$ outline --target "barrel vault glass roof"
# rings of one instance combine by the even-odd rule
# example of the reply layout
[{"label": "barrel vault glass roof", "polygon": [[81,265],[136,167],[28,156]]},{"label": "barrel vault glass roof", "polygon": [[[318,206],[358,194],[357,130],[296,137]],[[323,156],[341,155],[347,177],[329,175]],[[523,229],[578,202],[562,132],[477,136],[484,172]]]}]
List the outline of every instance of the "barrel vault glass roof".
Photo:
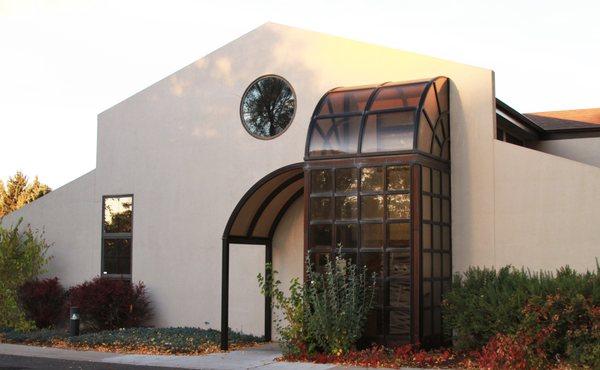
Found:
[{"label": "barrel vault glass roof", "polygon": [[313,114],[309,128],[306,149],[306,159],[349,157],[360,155],[378,155],[384,153],[424,152],[445,160],[450,160],[449,131],[449,80],[445,77],[437,77],[432,79],[397,83],[387,83],[376,85],[336,88],[328,92],[322,97]]}]

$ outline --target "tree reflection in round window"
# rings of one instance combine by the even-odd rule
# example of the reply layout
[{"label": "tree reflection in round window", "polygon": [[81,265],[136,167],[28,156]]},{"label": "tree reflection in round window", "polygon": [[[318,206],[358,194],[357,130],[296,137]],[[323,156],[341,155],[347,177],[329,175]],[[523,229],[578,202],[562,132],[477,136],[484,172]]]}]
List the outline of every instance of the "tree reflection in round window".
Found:
[{"label": "tree reflection in round window", "polygon": [[289,83],[281,77],[271,75],[260,78],[253,82],[247,89],[242,99],[240,110],[242,122],[247,131],[253,136],[258,138],[265,139],[276,137],[285,131],[289,126],[293,119],[296,107],[296,97]]}]

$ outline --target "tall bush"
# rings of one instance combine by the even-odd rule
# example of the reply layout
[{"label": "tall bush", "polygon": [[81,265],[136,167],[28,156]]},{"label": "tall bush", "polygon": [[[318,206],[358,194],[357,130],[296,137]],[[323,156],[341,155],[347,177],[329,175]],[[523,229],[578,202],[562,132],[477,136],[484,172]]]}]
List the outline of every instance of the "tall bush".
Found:
[{"label": "tall bush", "polygon": [[554,366],[558,361],[580,367],[600,368],[600,264],[594,272],[578,273],[567,266],[554,273],[545,272],[533,273],[508,267],[499,270],[472,268],[462,275],[456,275],[452,290],[444,297],[443,310],[445,323],[454,335],[455,346],[459,349],[473,349],[482,348],[478,365],[483,368],[507,368],[540,369]]},{"label": "tall bush", "polygon": [[18,288],[26,282],[45,272],[44,267],[50,258],[46,256],[48,247],[41,234],[28,228],[23,231],[19,231],[21,220],[16,225],[6,228],[0,225],[0,327],[6,327],[24,330],[32,328],[34,323],[26,319],[25,315],[18,303]]},{"label": "tall bush", "polygon": [[65,290],[56,277],[51,279],[33,280],[27,282],[18,289],[18,300],[20,305],[24,311],[27,319],[35,322],[36,327],[41,328],[47,328],[55,326],[63,319],[67,319],[64,314],[65,294]]},{"label": "tall bush", "polygon": [[318,351],[336,355],[348,352],[362,335],[367,316],[373,305],[375,278],[367,276],[366,269],[358,267],[348,260],[338,257],[333,260],[328,260],[322,272],[316,272],[308,259],[306,282],[301,285],[297,279],[292,280],[289,297],[280,290],[280,281],[274,279],[275,271],[266,279],[259,274],[258,279],[263,293],[272,296],[275,307],[282,309],[285,321],[278,322],[277,326],[282,336],[283,349],[286,354],[297,354],[303,351],[313,352]]},{"label": "tall bush", "polygon": [[143,283],[134,284],[128,281],[97,277],[92,280],[70,288],[67,294],[67,307],[79,306],[81,322],[88,328],[95,330],[107,330],[142,326],[146,325],[153,316],[153,312]]}]

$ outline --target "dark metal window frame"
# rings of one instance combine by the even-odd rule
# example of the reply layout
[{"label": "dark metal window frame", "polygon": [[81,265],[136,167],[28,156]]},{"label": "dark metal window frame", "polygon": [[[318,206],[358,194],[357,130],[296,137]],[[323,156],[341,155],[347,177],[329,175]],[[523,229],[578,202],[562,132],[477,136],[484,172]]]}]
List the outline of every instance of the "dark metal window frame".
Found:
[{"label": "dark metal window frame", "polygon": [[[421,167],[426,166],[440,171],[440,192],[441,190],[442,172],[450,173],[450,165],[439,158],[434,159],[419,153],[401,155],[390,155],[375,157],[365,157],[354,159],[334,159],[305,162],[305,187],[306,191],[305,202],[306,221],[305,256],[309,256],[314,253],[325,253],[334,256],[339,253],[351,253],[355,255],[356,261],[360,264],[361,252],[376,252],[381,255],[383,272],[378,279],[378,287],[381,293],[381,305],[377,305],[380,334],[370,339],[383,343],[394,343],[421,342],[422,334],[422,307],[421,286],[422,278],[422,234],[422,202]],[[357,186],[356,191],[339,193],[340,196],[357,195],[357,218],[349,221],[335,220],[335,170],[357,168]],[[409,312],[410,318],[408,335],[390,334],[390,312],[403,310],[390,305],[388,287],[392,282],[410,286]],[[389,219],[387,212],[387,194],[410,194],[410,205],[411,213],[409,219]],[[384,217],[376,220],[361,220],[361,195],[382,195]],[[382,224],[384,248],[361,249],[360,245],[362,236],[361,224]],[[373,192],[361,192],[361,174],[362,168],[381,167],[383,171],[383,187],[381,191]],[[389,248],[388,224],[404,223],[410,225],[410,240],[409,247]],[[336,233],[336,226],[342,224],[356,224],[358,247],[338,250],[335,246],[337,242]],[[409,166],[410,185],[408,190],[388,190],[388,167]],[[393,277],[389,275],[389,263],[390,253],[409,251],[409,261],[411,268],[408,277]],[[327,196],[332,200],[332,220],[311,221],[311,198]],[[331,247],[310,248],[312,225],[331,225]],[[311,194],[311,175],[314,170],[330,170],[331,191]],[[442,197],[450,201],[450,195]]]},{"label": "dark metal window frame", "polygon": [[[104,274],[104,259],[105,249],[104,245],[105,240],[111,240],[128,239],[130,242],[131,253],[130,264],[130,271],[132,271],[133,259],[133,243],[134,213],[134,194],[118,194],[116,195],[102,195],[102,200],[101,234],[101,257],[100,276],[104,278],[131,280],[132,278],[132,273],[128,274]],[[109,233],[105,232],[104,224],[105,216],[105,201],[109,198],[124,198],[127,197],[131,197],[132,202],[131,225],[131,232],[127,233]]]}]

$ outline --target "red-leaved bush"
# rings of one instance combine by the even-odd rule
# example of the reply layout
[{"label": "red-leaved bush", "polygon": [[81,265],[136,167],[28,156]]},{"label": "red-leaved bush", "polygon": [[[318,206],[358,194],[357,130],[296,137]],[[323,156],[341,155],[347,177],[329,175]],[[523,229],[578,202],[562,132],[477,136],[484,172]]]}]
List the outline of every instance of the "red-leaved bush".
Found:
[{"label": "red-leaved bush", "polygon": [[56,277],[50,279],[34,280],[28,281],[19,288],[18,293],[19,303],[25,313],[27,319],[33,320],[38,328],[47,328],[57,325],[63,318],[63,309],[65,301],[65,290]]},{"label": "red-leaved bush", "polygon": [[79,307],[82,324],[93,330],[108,330],[122,328],[144,326],[152,317],[152,311],[145,287],[143,283],[134,284],[128,281],[97,277],[92,280],[73,287],[68,292],[68,302],[67,307]]},{"label": "red-leaved bush", "polygon": [[427,351],[422,349],[417,345],[406,344],[401,346],[395,347],[374,346],[363,350],[350,350],[349,352],[338,355],[323,353],[309,353],[305,351],[298,355],[294,355],[290,354],[283,357],[286,361],[308,361],[318,363],[334,363],[352,366],[371,367],[399,368],[404,367],[452,367],[461,361],[451,349],[443,349]]}]

